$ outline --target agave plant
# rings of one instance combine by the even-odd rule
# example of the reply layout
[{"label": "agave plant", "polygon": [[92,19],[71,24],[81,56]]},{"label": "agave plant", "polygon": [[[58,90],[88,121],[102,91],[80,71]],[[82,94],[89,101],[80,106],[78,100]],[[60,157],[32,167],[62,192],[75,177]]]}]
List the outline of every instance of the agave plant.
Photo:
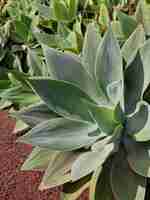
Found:
[{"label": "agave plant", "polygon": [[144,93],[149,84],[150,76],[149,64],[150,40],[145,41],[145,34],[142,26],[138,26],[134,33],[130,37],[121,49],[110,27],[102,39],[93,24],[89,24],[86,34],[82,54],[78,56],[74,54],[59,51],[43,45],[43,50],[47,65],[50,71],[50,77],[30,77],[25,81],[41,99],[41,102],[16,113],[16,116],[23,120],[32,128],[29,132],[19,138],[19,142],[32,144],[34,148],[32,152],[23,165],[21,170],[46,170],[40,188],[42,190],[64,184],[63,192],[61,198],[67,200],[77,199],[83,190],[90,187],[90,200],[144,200],[147,183],[146,181],[150,174],[150,146],[149,142],[150,138],[150,106],[144,99]]},{"label": "agave plant", "polygon": [[148,38],[150,34],[149,24],[150,18],[150,4],[148,1],[144,0],[136,1],[135,0],[136,4],[137,4],[135,13],[132,13],[132,15],[129,15],[117,9],[115,9],[114,14],[114,18],[113,23],[112,21],[114,31],[118,37],[119,38],[125,41],[133,32],[139,24],[143,24],[144,30],[145,30],[145,34]]}]

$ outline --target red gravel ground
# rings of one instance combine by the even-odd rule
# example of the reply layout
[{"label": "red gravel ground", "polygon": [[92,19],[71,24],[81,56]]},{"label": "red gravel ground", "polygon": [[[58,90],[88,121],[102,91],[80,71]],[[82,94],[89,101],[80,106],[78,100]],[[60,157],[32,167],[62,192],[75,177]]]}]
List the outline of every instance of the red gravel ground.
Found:
[{"label": "red gravel ground", "polygon": [[[15,125],[15,121],[9,118],[8,117],[6,113],[1,113],[0,111],[0,200],[60,200],[59,193],[60,189],[56,188],[57,189],[47,190],[43,192],[42,192],[38,190],[38,186],[40,182],[42,175],[42,173],[38,172],[22,172],[21,173],[20,168],[24,161],[31,151],[32,147],[29,145],[22,144],[16,143],[17,136],[12,133],[13,129]],[[87,193],[86,193],[79,199],[82,200],[87,200]]]}]

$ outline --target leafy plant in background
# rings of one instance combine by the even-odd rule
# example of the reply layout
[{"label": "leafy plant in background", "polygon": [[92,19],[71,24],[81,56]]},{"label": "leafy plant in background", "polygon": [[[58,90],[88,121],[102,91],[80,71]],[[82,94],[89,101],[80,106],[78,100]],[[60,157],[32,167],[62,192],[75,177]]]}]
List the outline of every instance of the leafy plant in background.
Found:
[{"label": "leafy plant in background", "polygon": [[149,131],[149,122],[150,118],[149,113],[150,105],[144,100],[145,92],[149,84],[149,79],[150,75],[149,64],[150,41],[145,39],[145,33],[142,25],[138,26],[134,32],[125,43],[121,49],[110,27],[102,39],[93,23],[88,25],[81,56],[70,53],[65,53],[42,45],[47,65],[51,73],[51,77],[31,77],[26,79],[26,82],[41,99],[41,103],[22,110],[14,114],[32,128],[29,132],[22,136],[18,141],[32,144],[35,148],[23,165],[21,170],[46,170],[40,188],[42,190],[64,184],[61,199],[76,199],[86,188],[90,187],[90,200],[99,199],[144,200],[147,185],[146,181],[149,176],[150,159],[149,158],[149,142],[150,138]]}]

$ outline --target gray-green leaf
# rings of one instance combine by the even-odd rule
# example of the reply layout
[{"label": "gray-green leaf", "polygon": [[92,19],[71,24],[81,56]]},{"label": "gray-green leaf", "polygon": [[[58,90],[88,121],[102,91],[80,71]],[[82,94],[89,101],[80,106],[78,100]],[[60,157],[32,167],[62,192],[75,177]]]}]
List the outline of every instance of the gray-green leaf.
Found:
[{"label": "gray-green leaf", "polygon": [[123,151],[118,152],[115,157],[112,162],[113,162],[111,170],[111,185],[113,193],[116,198],[116,199],[127,200],[144,200],[145,194],[146,180],[144,177],[140,176],[132,171],[129,166],[128,162],[125,156],[125,152]]},{"label": "gray-green leaf", "polygon": [[131,35],[125,43],[122,48],[122,54],[126,62],[126,63],[127,68],[132,61],[133,63],[133,61],[137,54],[137,52],[139,49],[144,43],[145,39],[145,35],[144,30],[142,26],[143,25],[139,25],[136,29]]},{"label": "gray-green leaf", "polygon": [[112,143],[107,145],[101,151],[97,152],[88,152],[83,154],[73,163],[71,171],[71,176],[73,181],[75,181],[89,174],[94,171],[99,167],[101,167],[104,162],[105,162],[108,157],[112,152],[114,147],[114,146]]},{"label": "gray-green leaf", "polygon": [[79,152],[57,152],[55,153],[54,153],[52,158],[46,171],[42,180],[40,187],[41,190],[50,188],[58,186],[70,181],[71,181],[70,171],[73,163],[80,154]]},{"label": "gray-green leaf", "polygon": [[24,163],[21,168],[21,170],[42,170],[42,171],[46,169],[48,166],[48,165],[54,154],[56,154],[56,152],[50,150],[45,148],[35,147],[29,156]]},{"label": "gray-green leaf", "polygon": [[135,113],[130,117],[127,118],[126,125],[126,133],[130,135],[137,141],[141,142],[150,140],[150,110],[150,106],[145,102],[140,102],[137,107],[137,109]]},{"label": "gray-green leaf", "polygon": [[32,129],[26,134],[22,136],[19,140],[20,142],[29,143],[35,146],[38,146],[48,148],[55,151],[69,151],[77,149],[93,144],[100,136],[100,134],[95,136],[89,136],[89,134],[94,132],[98,132],[97,127],[97,125],[90,123],[75,121],[70,120],[62,118],[55,118],[57,119],[52,119],[44,122],[38,125]]},{"label": "gray-green leaf", "polygon": [[148,143],[138,143],[130,139],[129,139],[125,141],[125,145],[127,153],[128,153],[127,157],[129,164],[133,171],[138,174],[145,177],[150,177],[150,144]]},{"label": "gray-green leaf", "polygon": [[84,40],[82,53],[83,57],[82,56],[83,61],[87,68],[87,69],[92,76],[95,77],[95,65],[96,53],[101,40],[100,32],[99,34],[95,24],[91,23],[87,26],[87,32],[86,30],[85,38]]},{"label": "gray-green leaf", "polygon": [[43,44],[43,49],[47,64],[51,73],[52,77],[55,79],[62,80],[73,83],[79,87],[90,96],[95,100],[97,100],[98,103],[100,98],[100,95],[96,87],[96,85],[95,81],[91,78],[89,74],[83,66],[81,62],[79,57],[74,54],[68,53],[64,53],[48,47],[44,45]]},{"label": "gray-green leaf", "polygon": [[89,101],[92,101],[89,96],[73,84],[63,81],[59,81],[55,80],[40,78],[36,78],[32,79],[29,79],[29,82],[34,91],[36,91],[36,92],[47,105],[49,109],[57,113],[70,119],[71,118],[81,120],[91,121],[91,117],[89,113],[88,114],[88,109],[87,105],[84,100],[85,99]]},{"label": "gray-green leaf", "polygon": [[[113,34],[111,27],[110,26],[102,41],[98,49],[96,59],[96,65],[95,74],[97,82],[102,89],[106,96],[108,97],[107,90],[108,85],[114,83],[112,82],[116,82],[123,81],[123,70],[121,53],[119,45],[116,39]],[[114,98],[115,105],[116,103],[117,105],[119,99],[117,95],[115,100]],[[122,87],[122,91],[123,93],[123,89]],[[120,92],[118,95],[120,96]]]}]

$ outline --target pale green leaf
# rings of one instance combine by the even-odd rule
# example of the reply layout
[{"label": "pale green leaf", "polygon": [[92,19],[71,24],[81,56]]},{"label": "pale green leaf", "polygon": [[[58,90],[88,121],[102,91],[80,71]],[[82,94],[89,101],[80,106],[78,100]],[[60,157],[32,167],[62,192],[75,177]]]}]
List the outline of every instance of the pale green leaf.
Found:
[{"label": "pale green leaf", "polygon": [[[112,82],[116,82],[123,81],[123,70],[121,53],[119,45],[116,39],[113,34],[111,27],[110,26],[104,37],[98,49],[96,59],[96,67],[95,74],[97,82],[98,85],[99,83],[99,86],[103,91],[108,98],[107,89],[108,85],[114,83]],[[121,97],[119,92],[119,96],[119,97],[117,96],[116,97],[114,100],[114,101],[116,105],[119,98],[121,98],[123,90],[122,92],[121,91]]]},{"label": "pale green leaf", "polygon": [[58,186],[70,181],[71,181],[70,171],[73,163],[77,158],[80,154],[80,152],[58,152],[53,155],[53,156],[45,173],[41,184],[40,187],[41,190],[50,188]]},{"label": "pale green leaf", "polygon": [[43,49],[47,64],[50,70],[51,74],[54,79],[62,80],[70,82],[78,86],[79,87],[90,96],[98,102],[100,98],[99,99],[100,94],[97,89],[95,81],[92,79],[86,70],[83,66],[81,62],[79,57],[74,54],[68,53],[64,53],[48,47],[44,45],[43,44]]},{"label": "pale green leaf", "polygon": [[112,142],[111,144],[107,144],[101,151],[97,152],[88,152],[83,154],[73,163],[71,171],[71,176],[73,181],[75,181],[91,173],[97,169],[97,168],[102,166],[102,165],[106,160],[108,157],[112,152],[114,148],[114,144]]},{"label": "pale green leaf", "polygon": [[22,136],[19,140],[20,142],[29,143],[35,146],[38,146],[48,148],[52,150],[61,151],[69,151],[77,149],[93,144],[100,136],[100,134],[95,136],[89,136],[89,134],[95,132],[99,132],[97,129],[97,125],[90,123],[69,120],[62,118],[56,118],[44,122],[38,125],[32,129],[26,134]]},{"label": "pale green leaf", "polygon": [[28,170],[38,170],[42,171],[47,169],[45,168],[47,168],[49,163],[53,157],[56,153],[56,152],[50,150],[45,148],[35,147],[31,153],[25,161],[21,168],[21,170],[25,171]]},{"label": "pale green leaf", "polygon": [[57,1],[59,0],[53,0],[53,6],[54,12],[53,10],[56,19],[60,21],[61,21],[65,22],[70,20],[69,17],[69,12],[67,11],[69,11],[64,1],[62,0]]},{"label": "pale green leaf", "polygon": [[126,62],[126,63],[127,68],[132,61],[133,61],[137,54],[137,52],[144,43],[145,39],[145,35],[144,30],[142,26],[143,25],[139,25],[136,29],[131,35],[128,39],[124,44],[122,48],[122,54]]},{"label": "pale green leaf", "polygon": [[83,45],[82,56],[83,54],[82,60],[83,58],[84,65],[86,65],[86,67],[90,74],[94,77],[95,77],[95,65],[96,53],[101,40],[101,37],[99,32],[98,34],[98,30],[95,24],[94,23],[90,23],[87,27],[87,28],[84,41]]},{"label": "pale green leaf", "polygon": [[91,115],[95,121],[98,125],[100,130],[105,133],[109,135],[111,135],[113,132],[115,128],[119,123],[119,121],[117,121],[117,119],[115,115],[115,110],[109,107],[103,106],[98,106],[90,103],[89,105],[88,103],[89,109],[89,111]]},{"label": "pale green leaf", "polygon": [[40,59],[36,53],[34,53],[36,52],[30,49],[28,49],[27,57],[27,61],[29,68],[29,72],[31,76],[38,76],[42,75],[42,63]]},{"label": "pale green leaf", "polygon": [[78,4],[79,0],[69,0],[69,4],[68,7],[69,5],[69,10],[68,11],[70,20],[73,20],[77,15]]},{"label": "pale green leaf", "polygon": [[118,11],[117,14],[117,16],[119,20],[121,25],[122,31],[124,34],[127,39],[132,33],[133,33],[136,28],[138,24],[138,23],[134,18],[133,16],[130,16],[120,11]]},{"label": "pale green leaf", "polygon": [[23,131],[23,132],[29,129],[29,128],[28,124],[27,124],[21,120],[17,120],[15,126],[14,130],[13,131],[14,134],[18,134],[16,133],[21,132]]},{"label": "pale green leaf", "polygon": [[139,1],[139,3],[137,7],[136,14],[135,14],[137,21],[143,24],[146,35],[148,35],[149,37],[150,33],[150,28],[149,24],[150,18],[150,4],[149,4],[145,1]]}]

